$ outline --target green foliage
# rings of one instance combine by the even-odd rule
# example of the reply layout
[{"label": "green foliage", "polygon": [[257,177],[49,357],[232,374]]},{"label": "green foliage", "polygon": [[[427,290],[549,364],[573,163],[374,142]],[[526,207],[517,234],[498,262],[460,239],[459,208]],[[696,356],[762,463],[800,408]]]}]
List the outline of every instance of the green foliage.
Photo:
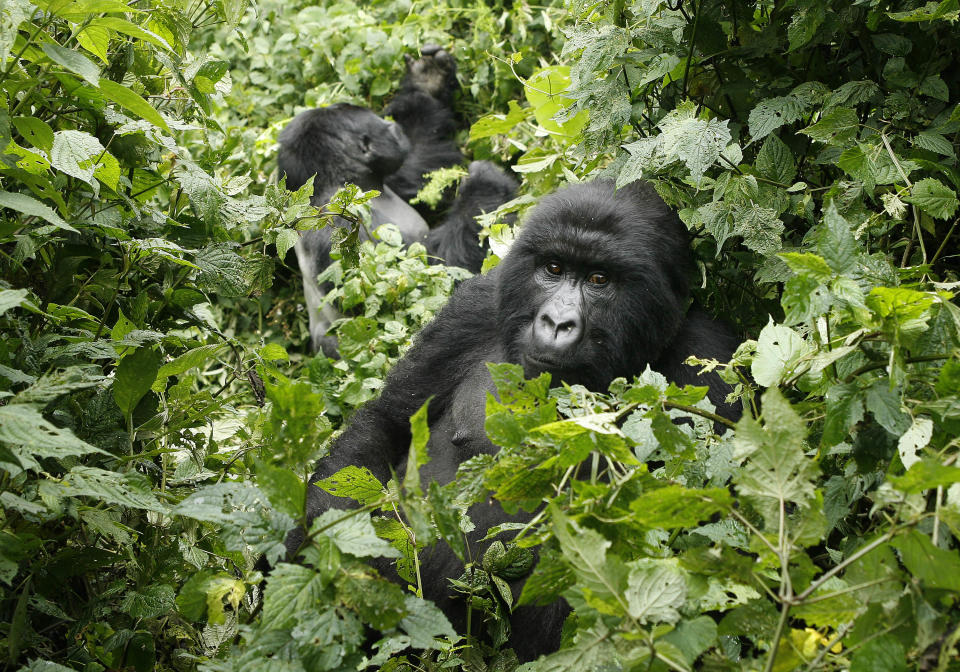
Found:
[{"label": "green foliage", "polygon": [[[679,2],[300,2],[13,2],[0,9],[0,651],[9,670],[154,670],[515,669],[507,644],[511,608],[565,598],[574,608],[560,649],[525,670],[945,670],[957,666],[960,547],[960,311],[956,305],[959,106],[957,0],[924,3],[799,0],[793,3]],[[493,364],[486,430],[501,452],[469,460],[451,485],[423,482],[416,468],[429,460],[426,407],[416,415],[407,471],[383,483],[359,465],[309,484],[311,466],[356,407],[373,397],[415,333],[440,309],[463,272],[429,265],[421,245],[404,248],[390,226],[360,242],[368,193],[347,185],[322,212],[310,205],[310,187],[291,193],[271,179],[276,131],[300,108],[348,99],[380,110],[402,78],[404,59],[429,40],[445,46],[459,62],[461,139],[476,158],[501,159],[524,178],[521,197],[481,221],[494,249],[487,268],[509,249],[513,230],[502,220],[561,183],[603,177],[649,180],[689,227],[701,277],[695,298],[749,335],[730,362],[698,361],[731,382],[747,413],[735,426],[716,415],[702,388],[678,389],[652,370],[600,392],[524,380],[518,367]],[[284,263],[302,231],[330,224],[335,214],[350,223],[335,233],[337,259],[326,271],[342,359],[305,356],[306,330],[294,274]],[[424,599],[418,554],[434,543],[448,543],[467,568],[451,585],[489,642],[471,641]],[[467,545],[468,506],[492,497],[507,510],[534,513],[529,524],[503,523],[485,552]],[[359,509],[329,511],[307,526],[304,501],[315,486],[357,501]],[[283,540],[299,527],[301,563],[285,562]],[[368,562],[393,562],[407,586],[386,581]],[[423,194],[429,199],[458,177],[446,171]],[[261,556],[274,565],[267,582],[255,562]],[[508,584],[527,576],[518,598]]]}]

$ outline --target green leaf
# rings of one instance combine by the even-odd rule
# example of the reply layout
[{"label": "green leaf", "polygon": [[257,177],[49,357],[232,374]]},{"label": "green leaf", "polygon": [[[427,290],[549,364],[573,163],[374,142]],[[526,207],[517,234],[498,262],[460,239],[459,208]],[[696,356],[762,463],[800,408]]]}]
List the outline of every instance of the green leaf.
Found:
[{"label": "green leaf", "polygon": [[107,52],[112,32],[103,26],[87,25],[80,30],[75,36],[80,45],[95,55],[106,64],[110,64]]},{"label": "green leaf", "polygon": [[227,26],[232,29],[237,27],[245,15],[250,0],[221,0],[222,7]]},{"label": "green leaf", "polygon": [[382,499],[385,493],[384,487],[380,482],[367,468],[354,465],[348,465],[329,477],[320,481],[315,484],[334,496],[351,498],[358,502],[362,507]]},{"label": "green leaf", "polygon": [[292,469],[261,463],[256,466],[256,481],[261,491],[267,496],[274,508],[291,516],[296,519],[300,518],[304,513],[306,484]]},{"label": "green leaf", "polygon": [[2,315],[12,308],[20,307],[28,303],[27,297],[30,293],[25,289],[0,289],[0,315]]},{"label": "green leaf", "polygon": [[739,493],[752,497],[763,512],[770,525],[779,519],[779,502],[791,502],[802,508],[808,507],[815,494],[813,481],[818,471],[815,463],[807,459],[803,451],[807,429],[806,424],[776,387],[770,387],[762,397],[762,417],[764,422],[762,430],[756,421],[746,416],[739,421],[735,438],[735,457],[747,460],[733,478]]},{"label": "green leaf", "polygon": [[952,217],[960,204],[954,191],[933,178],[925,178],[920,180],[913,185],[909,196],[905,197],[905,200],[917,206],[932,217],[939,219],[946,219]]},{"label": "green leaf", "polygon": [[285,259],[288,252],[295,246],[299,239],[299,234],[296,230],[283,228],[277,231],[275,242],[277,249],[277,257],[281,260]]},{"label": "green leaf", "polygon": [[75,50],[65,48],[55,43],[45,42],[42,46],[43,51],[49,58],[69,71],[79,75],[86,81],[96,87],[99,81],[100,68],[93,62]]},{"label": "green leaf", "polygon": [[388,543],[377,536],[368,514],[350,515],[345,511],[337,509],[329,509],[313,520],[310,530],[311,536],[316,536],[318,530],[324,529],[320,533],[332,539],[340,551],[360,557],[384,557],[395,558],[400,556],[399,552]]},{"label": "green leaf", "polygon": [[172,586],[165,584],[156,584],[145,587],[145,589],[127,594],[120,607],[135,619],[148,618],[157,618],[173,610],[175,598],[175,592]]},{"label": "green leaf", "polygon": [[317,610],[320,606],[326,582],[320,573],[308,567],[286,563],[280,563],[272,569],[269,583],[264,593],[263,612],[263,625],[272,630],[291,628],[296,622],[296,615],[301,612]]},{"label": "green leaf", "polygon": [[207,593],[212,575],[208,570],[192,573],[181,588],[175,600],[178,611],[188,620],[194,622],[200,622],[206,613],[207,601]]},{"label": "green leaf", "polygon": [[683,574],[676,566],[676,560],[641,560],[634,564],[628,576],[628,585],[623,597],[627,600],[629,615],[641,623],[676,623],[680,617],[679,610],[686,598],[687,588]]},{"label": "green leaf", "polygon": [[10,192],[0,191],[0,206],[15,210],[29,216],[38,217],[61,229],[76,233],[80,232],[68,224],[50,207],[25,194]]},{"label": "green leaf", "polygon": [[62,458],[93,453],[108,455],[104,450],[83,441],[76,437],[69,428],[58,428],[44,418],[37,407],[25,404],[8,404],[0,407],[0,442],[15,446],[20,446],[33,455],[44,458]]},{"label": "green leaf", "polygon": [[554,533],[559,543],[564,557],[578,579],[574,589],[582,593],[583,597],[591,607],[605,614],[622,615],[625,610],[624,593],[627,587],[628,568],[615,556],[608,556],[607,551],[612,544],[593,529],[579,527],[565,516],[556,504],[551,503],[549,507]]},{"label": "green leaf", "polygon": [[564,94],[570,87],[570,67],[558,65],[540,69],[525,82],[524,94],[533,109],[535,118],[540,126],[552,133],[569,138],[576,137],[589,120],[587,111],[582,111],[563,122],[558,122],[554,118],[560,112],[573,105],[575,101]]},{"label": "green leaf", "polygon": [[404,605],[407,613],[401,620],[399,626],[410,638],[410,646],[419,649],[430,649],[437,648],[433,640],[441,638],[457,641],[459,637],[442,611],[432,603],[411,595],[406,595]]},{"label": "green leaf", "polygon": [[913,529],[909,532],[892,540],[891,545],[900,551],[902,561],[912,575],[924,582],[928,588],[941,588],[960,593],[960,555],[955,551],[945,550],[935,547],[927,536]]},{"label": "green leaf", "polygon": [[848,222],[837,211],[835,203],[831,201],[825,210],[822,223],[816,230],[816,250],[827,262],[835,273],[840,274],[852,273],[857,267],[858,257],[861,248],[854,237]]},{"label": "green leaf", "polygon": [[919,493],[942,486],[946,486],[960,482],[960,468],[944,465],[931,459],[923,459],[910,466],[906,473],[901,476],[894,476],[889,479],[894,488],[904,492],[912,494]]},{"label": "green leaf", "polygon": [[764,138],[772,132],[784,125],[800,120],[810,104],[792,95],[791,96],[779,97],[762,100],[750,113],[748,121],[751,135],[754,141]]},{"label": "green leaf", "polygon": [[679,527],[694,527],[701,521],[709,519],[715,514],[728,512],[733,503],[729,492],[723,488],[689,489],[679,485],[670,485],[645,493],[631,503],[630,508],[635,512],[634,517],[648,527],[668,529]]},{"label": "green leaf", "polygon": [[782,185],[790,185],[796,175],[796,164],[793,154],[787,145],[775,134],[770,134],[766,139],[757,156],[755,164],[758,172],[765,178]]},{"label": "green leaf", "polygon": [[787,29],[787,33],[789,44],[788,52],[792,52],[807,44],[814,36],[823,23],[826,17],[826,12],[823,6],[818,4],[813,4],[809,6],[803,6],[794,14],[790,24]]},{"label": "green leaf", "polygon": [[224,599],[231,605],[234,611],[236,611],[245,592],[245,586],[241,580],[225,575],[219,575],[210,579],[207,584],[206,604],[207,608],[207,622],[213,625],[224,624],[226,620]]},{"label": "green leaf", "polygon": [[161,36],[127,20],[119,17],[100,17],[94,19],[88,24],[88,28],[112,30],[153,44],[167,51],[174,51],[169,43]]},{"label": "green leaf", "polygon": [[786,326],[774,324],[772,319],[761,331],[757,341],[757,353],[751,365],[751,374],[758,384],[765,387],[774,386],[787,376],[793,375],[796,363],[803,357],[812,352],[812,348],[795,332]]},{"label": "green leaf", "polygon": [[904,672],[908,669],[907,662],[907,653],[903,645],[894,634],[882,634],[877,637],[867,639],[862,647],[854,652],[850,665],[850,672]]},{"label": "green leaf", "polygon": [[221,344],[210,344],[191,349],[169,362],[164,363],[159,369],[157,379],[160,380],[173,376],[179,375],[195,368],[201,367],[211,359],[215,357],[228,346]]},{"label": "green leaf", "polygon": [[833,446],[845,440],[850,430],[864,418],[864,404],[863,395],[855,382],[845,384],[835,384],[828,389],[826,395],[826,416],[821,440],[825,446]]},{"label": "green leaf", "polygon": [[50,126],[45,122],[34,117],[17,116],[13,118],[12,122],[20,134],[35,147],[48,152],[52,149],[54,138],[54,132]]},{"label": "green leaf", "polygon": [[139,117],[172,134],[171,130],[160,114],[145,100],[141,96],[130,89],[109,79],[102,79],[98,88],[106,97]]},{"label": "green leaf", "polygon": [[53,167],[63,172],[86,182],[92,185],[98,158],[106,151],[98,139],[85,132],[73,130],[59,131],[54,134],[53,146],[50,152],[50,162]]},{"label": "green leaf", "polygon": [[799,131],[817,141],[831,145],[845,145],[856,137],[859,127],[859,118],[854,110],[844,107],[838,107],[824,114],[818,122]]},{"label": "green leaf", "polygon": [[428,448],[430,433],[428,422],[428,407],[430,398],[410,417],[411,433],[411,440],[406,468],[402,483],[404,490],[417,496],[422,494],[420,482],[420,467],[428,463],[430,459]]},{"label": "green leaf", "polygon": [[782,247],[781,237],[784,229],[784,224],[779,218],[775,210],[760,206],[755,202],[748,205],[737,205],[733,211],[734,220],[733,227],[733,235],[741,236],[746,247],[763,255],[769,255],[774,253]]},{"label": "green leaf", "polygon": [[123,474],[92,467],[77,466],[70,470],[62,479],[59,484],[61,496],[88,497],[94,501],[120,505],[130,508],[166,513],[166,508],[155,498],[150,484],[145,477],[134,472]]},{"label": "green leaf", "polygon": [[142,347],[122,359],[116,369],[112,390],[115,401],[124,415],[129,415],[143,396],[149,391],[158,374],[162,357],[160,353],[148,347]]},{"label": "green leaf", "polygon": [[515,100],[509,100],[508,105],[508,111],[507,115],[497,114],[490,114],[482,117],[472,124],[468,141],[472,143],[479,139],[508,133],[519,124],[527,119],[533,112],[533,108],[522,108]]}]

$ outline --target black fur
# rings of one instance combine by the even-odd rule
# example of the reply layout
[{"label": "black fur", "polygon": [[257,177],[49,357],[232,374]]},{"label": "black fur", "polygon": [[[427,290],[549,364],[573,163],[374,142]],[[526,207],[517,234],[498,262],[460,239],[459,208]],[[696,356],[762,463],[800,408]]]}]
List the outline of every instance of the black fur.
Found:
[{"label": "black fur", "polygon": [[[473,456],[497,451],[484,432],[485,396],[493,388],[485,362],[521,363],[529,376],[550,370],[557,385],[562,380],[603,391],[614,377],[639,375],[648,364],[678,383],[694,382],[711,385],[711,397],[725,416],[736,417],[740,410],[722,402],[728,387],[714,375],[698,378],[682,361],[691,354],[729,358],[735,343],[719,324],[700,314],[685,314],[688,298],[688,256],[686,231],[678,219],[649,186],[636,183],[615,192],[612,183],[604,181],[570,187],[544,198],[531,214],[509,254],[489,275],[474,277],[462,283],[444,309],[418,336],[413,346],[390,374],[380,397],[360,408],[310,481],[315,482],[348,465],[363,465],[384,482],[394,473],[403,474],[411,437],[408,419],[430,396],[429,418],[431,462],[421,469],[421,479],[451,482],[460,463]],[[513,612],[511,644],[523,660],[556,649],[567,606],[560,602],[546,607],[524,607]],[[438,544],[420,557],[426,597],[441,607],[461,633],[465,627],[463,602],[453,599],[445,579],[458,577],[464,569],[448,547]],[[510,517],[493,501],[473,506],[469,512],[477,530],[467,535],[474,559],[482,557],[486,545],[479,542],[491,525],[527,517]],[[311,486],[306,507],[310,518],[330,508],[349,508],[351,503]],[[291,552],[299,546],[303,533],[288,539]],[[384,574],[395,576],[385,560],[377,565]]]},{"label": "black fur", "polygon": [[[409,152],[410,144],[400,127],[379,117],[368,109],[346,104],[338,104],[303,112],[296,116],[281,133],[278,166],[281,176],[285,175],[287,188],[298,189],[314,175],[314,194],[310,202],[318,206],[325,204],[338,189],[348,182],[367,190],[376,189],[382,193],[371,202],[371,225],[373,229],[387,222],[397,225],[406,244],[425,240],[428,229],[422,217],[384,183],[384,178],[398,170]],[[311,343],[314,351],[321,350],[330,357],[336,354],[336,339],[325,334],[337,314],[328,306],[321,306],[327,288],[321,288],[316,281],[317,274],[330,264],[331,232],[328,228],[304,232],[294,249],[304,279],[305,297],[310,323]]]},{"label": "black fur", "polygon": [[439,226],[430,231],[427,241],[427,248],[437,259],[449,266],[458,266],[479,273],[488,246],[486,242],[481,246],[478,239],[480,227],[475,218],[479,215],[490,212],[515,197],[518,187],[518,182],[489,161],[475,161],[470,164],[468,177],[461,183],[457,199]]},{"label": "black fur", "polygon": [[[402,128],[410,142],[410,148],[398,170],[387,178],[386,183],[404,200],[411,201],[425,183],[424,175],[437,169],[459,165],[464,159],[454,140],[456,126],[453,108],[453,96],[457,86],[455,61],[448,52],[435,45],[423,45],[420,59],[413,59],[407,55],[407,71],[400,90],[384,111],[384,115],[392,117]],[[429,218],[433,209],[424,204],[417,204],[417,210]],[[439,210],[449,205],[448,201],[440,203]]]}]

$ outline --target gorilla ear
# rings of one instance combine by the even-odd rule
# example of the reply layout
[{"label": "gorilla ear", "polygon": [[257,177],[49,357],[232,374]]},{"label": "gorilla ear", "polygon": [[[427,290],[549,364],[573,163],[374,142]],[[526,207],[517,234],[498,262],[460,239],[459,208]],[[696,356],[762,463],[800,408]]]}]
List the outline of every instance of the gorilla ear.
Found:
[{"label": "gorilla ear", "polygon": [[412,65],[414,61],[413,57],[408,53],[405,53],[404,56],[406,67],[409,69]]}]

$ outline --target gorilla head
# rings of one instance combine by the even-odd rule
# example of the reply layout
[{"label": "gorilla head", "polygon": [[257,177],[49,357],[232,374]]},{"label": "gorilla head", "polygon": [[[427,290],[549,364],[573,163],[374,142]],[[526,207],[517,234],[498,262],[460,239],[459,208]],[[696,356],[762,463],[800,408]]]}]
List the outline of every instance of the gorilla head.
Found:
[{"label": "gorilla head", "polygon": [[686,229],[648,184],[634,183],[615,191],[612,181],[599,181],[570,187],[544,198],[531,214],[499,270],[498,311],[501,321],[500,336],[508,360],[522,365],[528,378],[549,370],[556,382],[580,383],[594,390],[604,390],[615,377],[639,374],[647,364],[655,363],[678,332],[686,309],[688,258]]},{"label": "gorilla head", "polygon": [[315,174],[315,200],[325,203],[334,190],[348,181],[365,189],[381,189],[383,178],[398,170],[410,148],[409,142],[399,125],[381,118],[368,109],[348,104],[335,104],[327,107],[308,110],[297,115],[279,135],[280,151],[278,157],[278,167],[281,175],[286,174],[288,189],[297,189]]}]

